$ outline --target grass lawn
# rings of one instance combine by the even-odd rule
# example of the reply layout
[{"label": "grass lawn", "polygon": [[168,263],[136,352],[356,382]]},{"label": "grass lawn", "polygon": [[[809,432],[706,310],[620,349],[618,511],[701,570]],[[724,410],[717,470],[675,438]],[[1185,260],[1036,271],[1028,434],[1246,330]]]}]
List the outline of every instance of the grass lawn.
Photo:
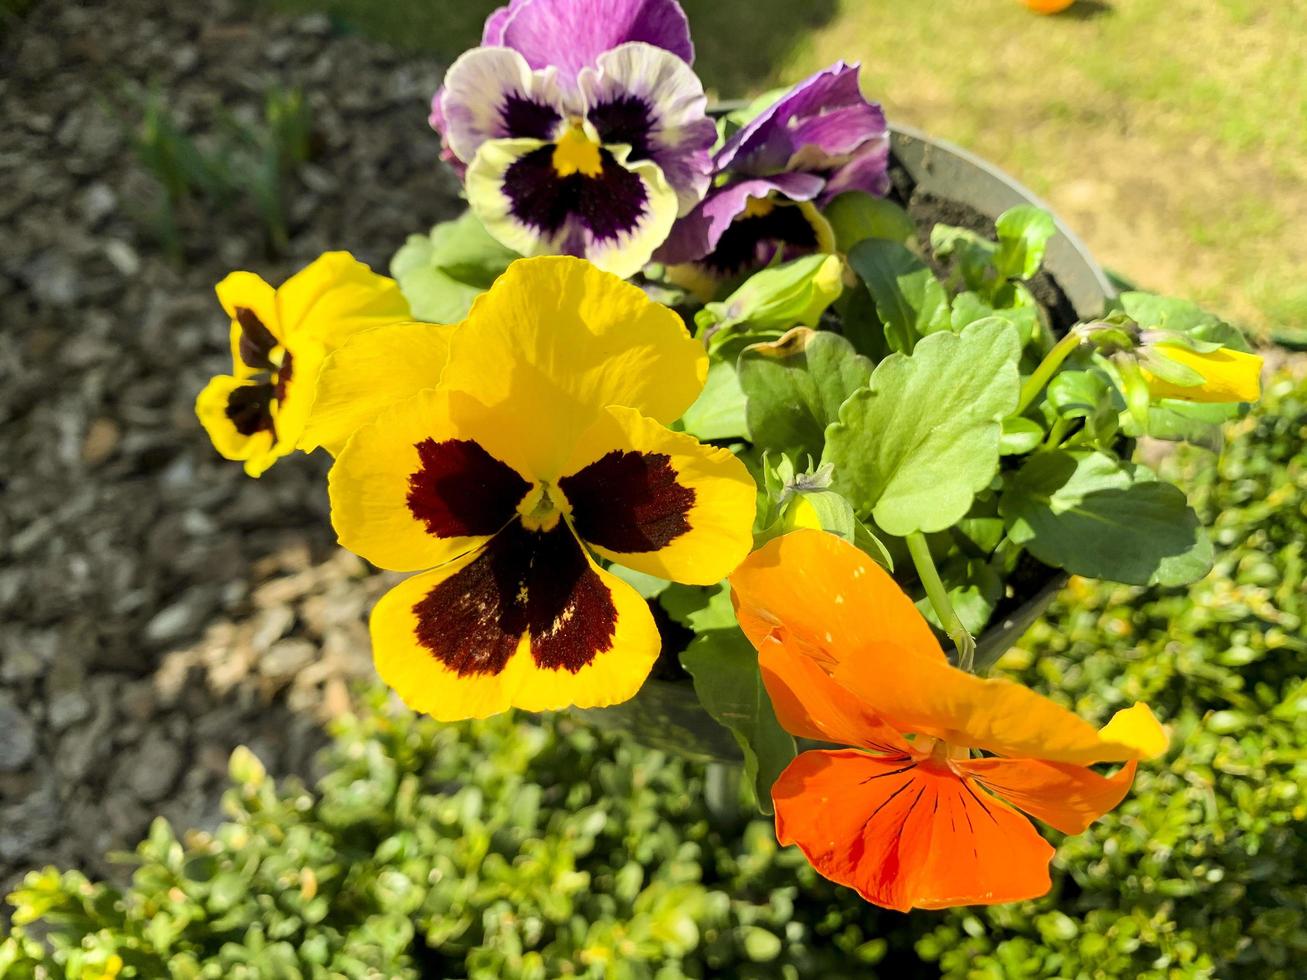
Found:
[{"label": "grass lawn", "polygon": [[[1189,296],[1259,332],[1307,341],[1307,0],[1080,0],[1058,17],[1033,16],[1018,0],[808,0],[685,0],[699,50],[699,69],[710,88],[733,98],[792,81],[840,58],[861,60],[866,93],[884,103],[891,117],[960,143],[997,163],[1045,197],[1081,233],[1105,265],[1151,289]],[[487,0],[256,0],[290,10],[325,9],[351,28],[450,58],[477,40],[483,15],[497,5]]]}]

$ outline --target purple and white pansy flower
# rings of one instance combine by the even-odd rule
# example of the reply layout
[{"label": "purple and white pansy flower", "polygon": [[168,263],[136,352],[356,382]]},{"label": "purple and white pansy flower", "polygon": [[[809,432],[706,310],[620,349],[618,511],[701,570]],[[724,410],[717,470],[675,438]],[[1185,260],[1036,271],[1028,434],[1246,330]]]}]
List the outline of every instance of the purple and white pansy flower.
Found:
[{"label": "purple and white pansy flower", "polygon": [[778,255],[783,259],[815,251],[834,251],[833,233],[818,209],[843,191],[860,190],[880,196],[888,191],[889,134],[882,109],[862,96],[858,83],[858,66],[839,62],[799,83],[735,132],[714,156],[715,185],[699,205],[678,221],[656,259],[671,264],[694,263],[698,271],[718,280],[764,265]]},{"label": "purple and white pansy flower", "polygon": [[488,18],[483,45],[462,55],[451,67],[433,105],[432,124],[442,135],[448,155],[462,168],[469,205],[493,237],[523,255],[572,253],[622,277],[636,273],[667,237],[678,215],[687,214],[702,198],[709,185],[716,126],[707,118],[703,87],[687,61],[693,54],[684,15],[675,0],[517,0]]}]

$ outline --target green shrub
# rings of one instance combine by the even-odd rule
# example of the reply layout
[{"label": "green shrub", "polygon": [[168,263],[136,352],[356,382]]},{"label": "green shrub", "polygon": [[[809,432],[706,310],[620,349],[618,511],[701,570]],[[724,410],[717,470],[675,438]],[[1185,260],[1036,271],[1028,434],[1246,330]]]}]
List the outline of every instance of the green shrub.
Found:
[{"label": "green shrub", "polygon": [[1307,949],[1307,709],[1304,568],[1307,521],[1307,384],[1283,380],[1274,385],[1262,409],[1240,425],[1218,467],[1187,454],[1196,503],[1214,517],[1222,552],[1216,573],[1195,587],[1171,592],[1074,583],[1004,666],[1095,719],[1135,699],[1147,700],[1174,729],[1173,749],[1164,761],[1142,768],[1133,793],[1118,810],[1059,848],[1053,893],[1041,900],[1009,906],[901,915],[878,911],[816,877],[793,849],[778,849],[768,821],[716,813],[705,804],[705,769],[591,730],[566,716],[443,725],[394,709],[376,692],[365,714],[339,723],[324,778],[313,793],[291,782],[276,787],[248,751],[233,755],[227,822],[214,834],[190,832],[180,842],[161,820],[140,847],[132,886],[121,892],[72,872],[35,871],[12,897],[14,928],[0,944],[0,977],[328,977],[613,978],[946,976],[952,978],[1294,976]]}]

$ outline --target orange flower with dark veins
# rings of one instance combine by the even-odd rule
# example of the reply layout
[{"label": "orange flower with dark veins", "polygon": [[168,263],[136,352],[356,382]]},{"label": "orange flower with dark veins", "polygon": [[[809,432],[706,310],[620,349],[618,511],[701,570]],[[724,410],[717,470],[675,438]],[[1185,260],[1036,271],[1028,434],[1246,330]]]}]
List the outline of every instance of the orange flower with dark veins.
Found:
[{"label": "orange flower with dark veins", "polygon": [[[1156,757],[1166,750],[1167,736],[1145,704],[1119,711],[1101,731],[1021,684],[1003,679],[982,679],[951,666],[924,618],[891,577],[856,547],[830,534],[804,529],[773,540],[750,556],[730,577],[740,625],[758,650],[761,673],[782,726],[798,736],[852,747],[804,752],[784,771],[772,789],[779,842],[798,845],[817,871],[880,906],[901,910],[1016,901],[1043,895],[1050,887],[1048,865],[1054,851],[1019,810],[1067,834],[1079,833],[1120,802],[1131,785],[1137,760]],[[1105,762],[1125,763],[1113,776],[1102,776],[1088,767]]]}]

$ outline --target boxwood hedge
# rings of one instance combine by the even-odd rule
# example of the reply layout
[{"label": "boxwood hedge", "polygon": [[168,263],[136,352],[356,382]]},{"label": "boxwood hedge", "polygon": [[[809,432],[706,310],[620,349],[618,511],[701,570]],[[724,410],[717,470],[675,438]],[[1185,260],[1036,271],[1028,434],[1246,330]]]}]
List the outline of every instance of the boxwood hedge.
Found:
[{"label": "boxwood hedge", "polygon": [[1222,457],[1180,454],[1196,503],[1214,519],[1221,554],[1216,572],[1195,587],[1169,592],[1075,582],[1001,666],[1095,719],[1134,699],[1147,699],[1174,730],[1173,749],[1161,763],[1143,767],[1128,801],[1085,834],[1060,844],[1052,894],[1033,903],[904,915],[875,910],[815,876],[793,849],[778,849],[768,822],[720,802],[721,773],[594,731],[567,717],[506,717],[451,727],[411,716],[374,691],[361,714],[338,723],[325,777],[311,790],[291,781],[276,785],[246,750],[232,756],[227,821],[214,832],[176,833],[160,820],[139,847],[131,886],[122,890],[56,868],[33,872],[11,897],[12,927],[0,940],[0,977],[324,978],[329,977],[610,978],[936,976],[954,978],[1300,976],[1307,949],[1307,597],[1307,383],[1282,374],[1259,411],[1234,426]]}]

